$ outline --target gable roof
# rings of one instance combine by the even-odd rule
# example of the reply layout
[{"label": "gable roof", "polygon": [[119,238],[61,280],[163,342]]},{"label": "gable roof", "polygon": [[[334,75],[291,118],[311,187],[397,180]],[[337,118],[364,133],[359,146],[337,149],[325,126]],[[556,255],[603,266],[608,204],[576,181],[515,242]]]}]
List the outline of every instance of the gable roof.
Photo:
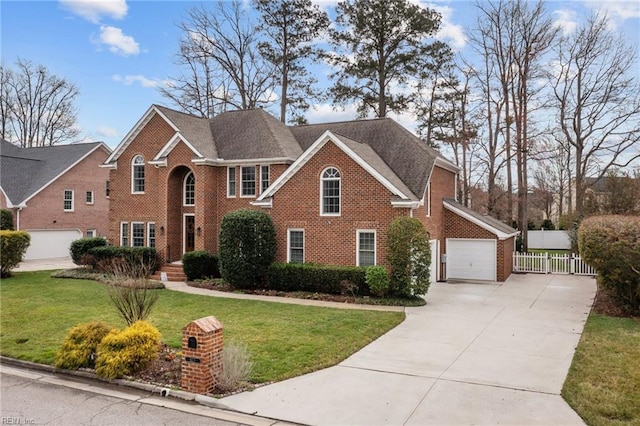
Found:
[{"label": "gable roof", "polygon": [[475,224],[496,235],[501,241],[515,236],[519,234],[519,231],[504,223],[499,220],[487,215],[484,215],[470,209],[453,199],[445,198],[443,201],[445,209],[449,210],[459,215]]},{"label": "gable roof", "polygon": [[271,202],[272,195],[282,186],[327,143],[332,142],[340,149],[367,171],[392,193],[399,200],[418,203],[418,199],[404,183],[375,152],[370,146],[358,142],[344,136],[337,135],[329,131],[325,131],[303,154],[299,156],[293,164],[264,192],[256,200],[254,205],[268,206]]},{"label": "gable roof", "polygon": [[109,154],[109,148],[102,142],[71,144],[32,148],[21,148],[1,139],[0,164],[0,184],[11,206],[21,206],[64,173],[97,149],[102,148]]},{"label": "gable roof", "polygon": [[304,150],[308,149],[318,138],[323,132],[328,130],[335,134],[344,136],[369,146],[407,186],[413,194],[423,194],[425,190],[431,171],[436,163],[457,171],[457,166],[450,162],[437,151],[426,144],[402,126],[390,118],[375,119],[316,124],[291,127],[291,131]]}]

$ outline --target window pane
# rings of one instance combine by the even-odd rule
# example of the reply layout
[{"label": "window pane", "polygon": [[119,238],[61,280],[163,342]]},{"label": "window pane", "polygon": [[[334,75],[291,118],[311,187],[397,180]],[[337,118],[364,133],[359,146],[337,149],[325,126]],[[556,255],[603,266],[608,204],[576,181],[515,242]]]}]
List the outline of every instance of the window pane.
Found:
[{"label": "window pane", "polygon": [[262,166],[261,169],[261,189],[263,193],[269,186],[270,184],[270,173],[269,166]]},{"label": "window pane", "polygon": [[132,188],[133,192],[144,192],[145,188],[145,173],[144,158],[141,156],[136,156],[133,161],[132,174],[132,179],[133,183]]},{"label": "window pane", "polygon": [[358,245],[359,249],[358,256],[358,266],[370,266],[375,265],[375,232],[360,232],[358,235]]},{"label": "window pane", "polygon": [[129,231],[129,227],[128,223],[122,223],[121,226],[121,245],[124,246],[129,246],[129,241],[128,237]]},{"label": "window pane", "polygon": [[333,213],[335,214],[340,213],[340,180],[327,180],[323,182],[323,213]]},{"label": "window pane", "polygon": [[154,248],[155,246],[155,223],[149,223],[148,226],[148,246]]},{"label": "window pane", "polygon": [[290,249],[289,258],[290,263],[304,263],[304,231],[289,231],[289,251]]},{"label": "window pane", "polygon": [[228,196],[232,196],[231,197],[236,195],[236,171],[235,167],[229,167],[228,170]]},{"label": "window pane", "polygon": [[136,247],[140,247],[144,246],[144,224],[142,223],[133,223],[132,226],[132,246]]},{"label": "window pane", "polygon": [[64,210],[68,210],[69,211],[73,210],[73,191],[69,190],[65,190],[64,193],[64,201],[63,206]]},{"label": "window pane", "polygon": [[195,178],[192,172],[186,176],[184,184],[184,205],[195,205]]},{"label": "window pane", "polygon": [[256,191],[256,172],[255,167],[242,167],[241,172],[242,188],[241,188],[243,196],[251,196],[255,195]]},{"label": "window pane", "polygon": [[93,192],[91,191],[87,191],[86,194],[86,203],[91,204],[93,204]]}]

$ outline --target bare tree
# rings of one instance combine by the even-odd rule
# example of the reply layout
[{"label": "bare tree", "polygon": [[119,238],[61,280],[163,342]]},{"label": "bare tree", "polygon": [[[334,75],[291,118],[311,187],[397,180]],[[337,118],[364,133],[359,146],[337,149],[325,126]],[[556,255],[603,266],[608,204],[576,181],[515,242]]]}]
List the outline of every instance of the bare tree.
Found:
[{"label": "bare tree", "polygon": [[178,26],[184,31],[177,62],[185,66],[187,71],[175,78],[170,79],[168,86],[160,90],[162,94],[173,101],[184,110],[207,117],[228,109],[249,109],[271,105],[274,100],[272,95],[275,85],[273,66],[262,58],[258,50],[259,34],[257,26],[243,8],[243,3],[235,0],[230,2],[218,2],[215,8],[207,9],[203,6],[191,8],[188,12],[187,19]]},{"label": "bare tree", "polygon": [[622,36],[614,33],[610,28],[607,15],[593,15],[576,32],[562,38],[555,49],[556,62],[551,82],[558,112],[558,128],[571,148],[575,166],[574,184],[575,188],[575,213],[579,219],[584,213],[585,192],[588,187],[586,178],[590,175],[596,178],[603,177],[613,167],[625,167],[640,157],[638,146],[640,135],[640,84],[635,72],[638,60],[637,53]]},{"label": "bare tree", "polygon": [[79,94],[78,88],[63,78],[53,75],[44,65],[36,65],[30,61],[18,58],[15,70],[7,69],[4,64],[0,66],[0,115],[1,135],[5,139],[19,144],[23,147],[48,146],[73,141],[80,133],[80,129],[76,125],[76,112],[73,104]]}]

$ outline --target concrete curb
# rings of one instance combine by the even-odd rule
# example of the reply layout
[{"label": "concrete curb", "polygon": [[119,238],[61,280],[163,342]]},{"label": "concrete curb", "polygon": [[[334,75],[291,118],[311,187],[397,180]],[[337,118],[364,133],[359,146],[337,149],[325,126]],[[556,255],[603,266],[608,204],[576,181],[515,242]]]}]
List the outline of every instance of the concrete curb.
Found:
[{"label": "concrete curb", "polygon": [[205,395],[196,394],[177,389],[173,389],[158,385],[125,379],[116,379],[111,381],[98,377],[94,372],[60,369],[49,365],[36,363],[28,361],[16,359],[4,356],[0,356],[0,364],[33,370],[42,371],[49,373],[80,377],[105,383],[115,384],[121,386],[133,388],[157,394],[163,397],[170,397],[187,401],[194,401],[202,405],[218,409],[236,413],[247,414],[233,409],[218,401],[216,398]]}]

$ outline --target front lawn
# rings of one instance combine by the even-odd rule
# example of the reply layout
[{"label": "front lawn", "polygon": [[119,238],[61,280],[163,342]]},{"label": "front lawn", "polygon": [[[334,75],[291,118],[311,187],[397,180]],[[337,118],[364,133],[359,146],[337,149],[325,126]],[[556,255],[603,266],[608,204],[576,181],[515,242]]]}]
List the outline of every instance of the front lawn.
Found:
[{"label": "front lawn", "polygon": [[563,397],[585,421],[589,425],[640,425],[640,318],[618,318],[592,313],[587,322],[562,391]]},{"label": "front lawn", "polygon": [[[223,324],[225,341],[237,340],[248,344],[254,366],[251,380],[257,383],[276,381],[303,374],[336,364],[403,321],[403,313],[334,309],[193,295],[167,290],[158,290],[161,295],[149,319],[161,332],[165,343],[176,348],[180,347],[183,327],[193,320],[213,314]],[[104,285],[94,281],[52,278],[49,272],[23,272],[0,283],[0,352],[5,356],[47,364],[51,364],[69,328],[79,323],[100,320],[121,328],[125,325],[108,298]]]}]

